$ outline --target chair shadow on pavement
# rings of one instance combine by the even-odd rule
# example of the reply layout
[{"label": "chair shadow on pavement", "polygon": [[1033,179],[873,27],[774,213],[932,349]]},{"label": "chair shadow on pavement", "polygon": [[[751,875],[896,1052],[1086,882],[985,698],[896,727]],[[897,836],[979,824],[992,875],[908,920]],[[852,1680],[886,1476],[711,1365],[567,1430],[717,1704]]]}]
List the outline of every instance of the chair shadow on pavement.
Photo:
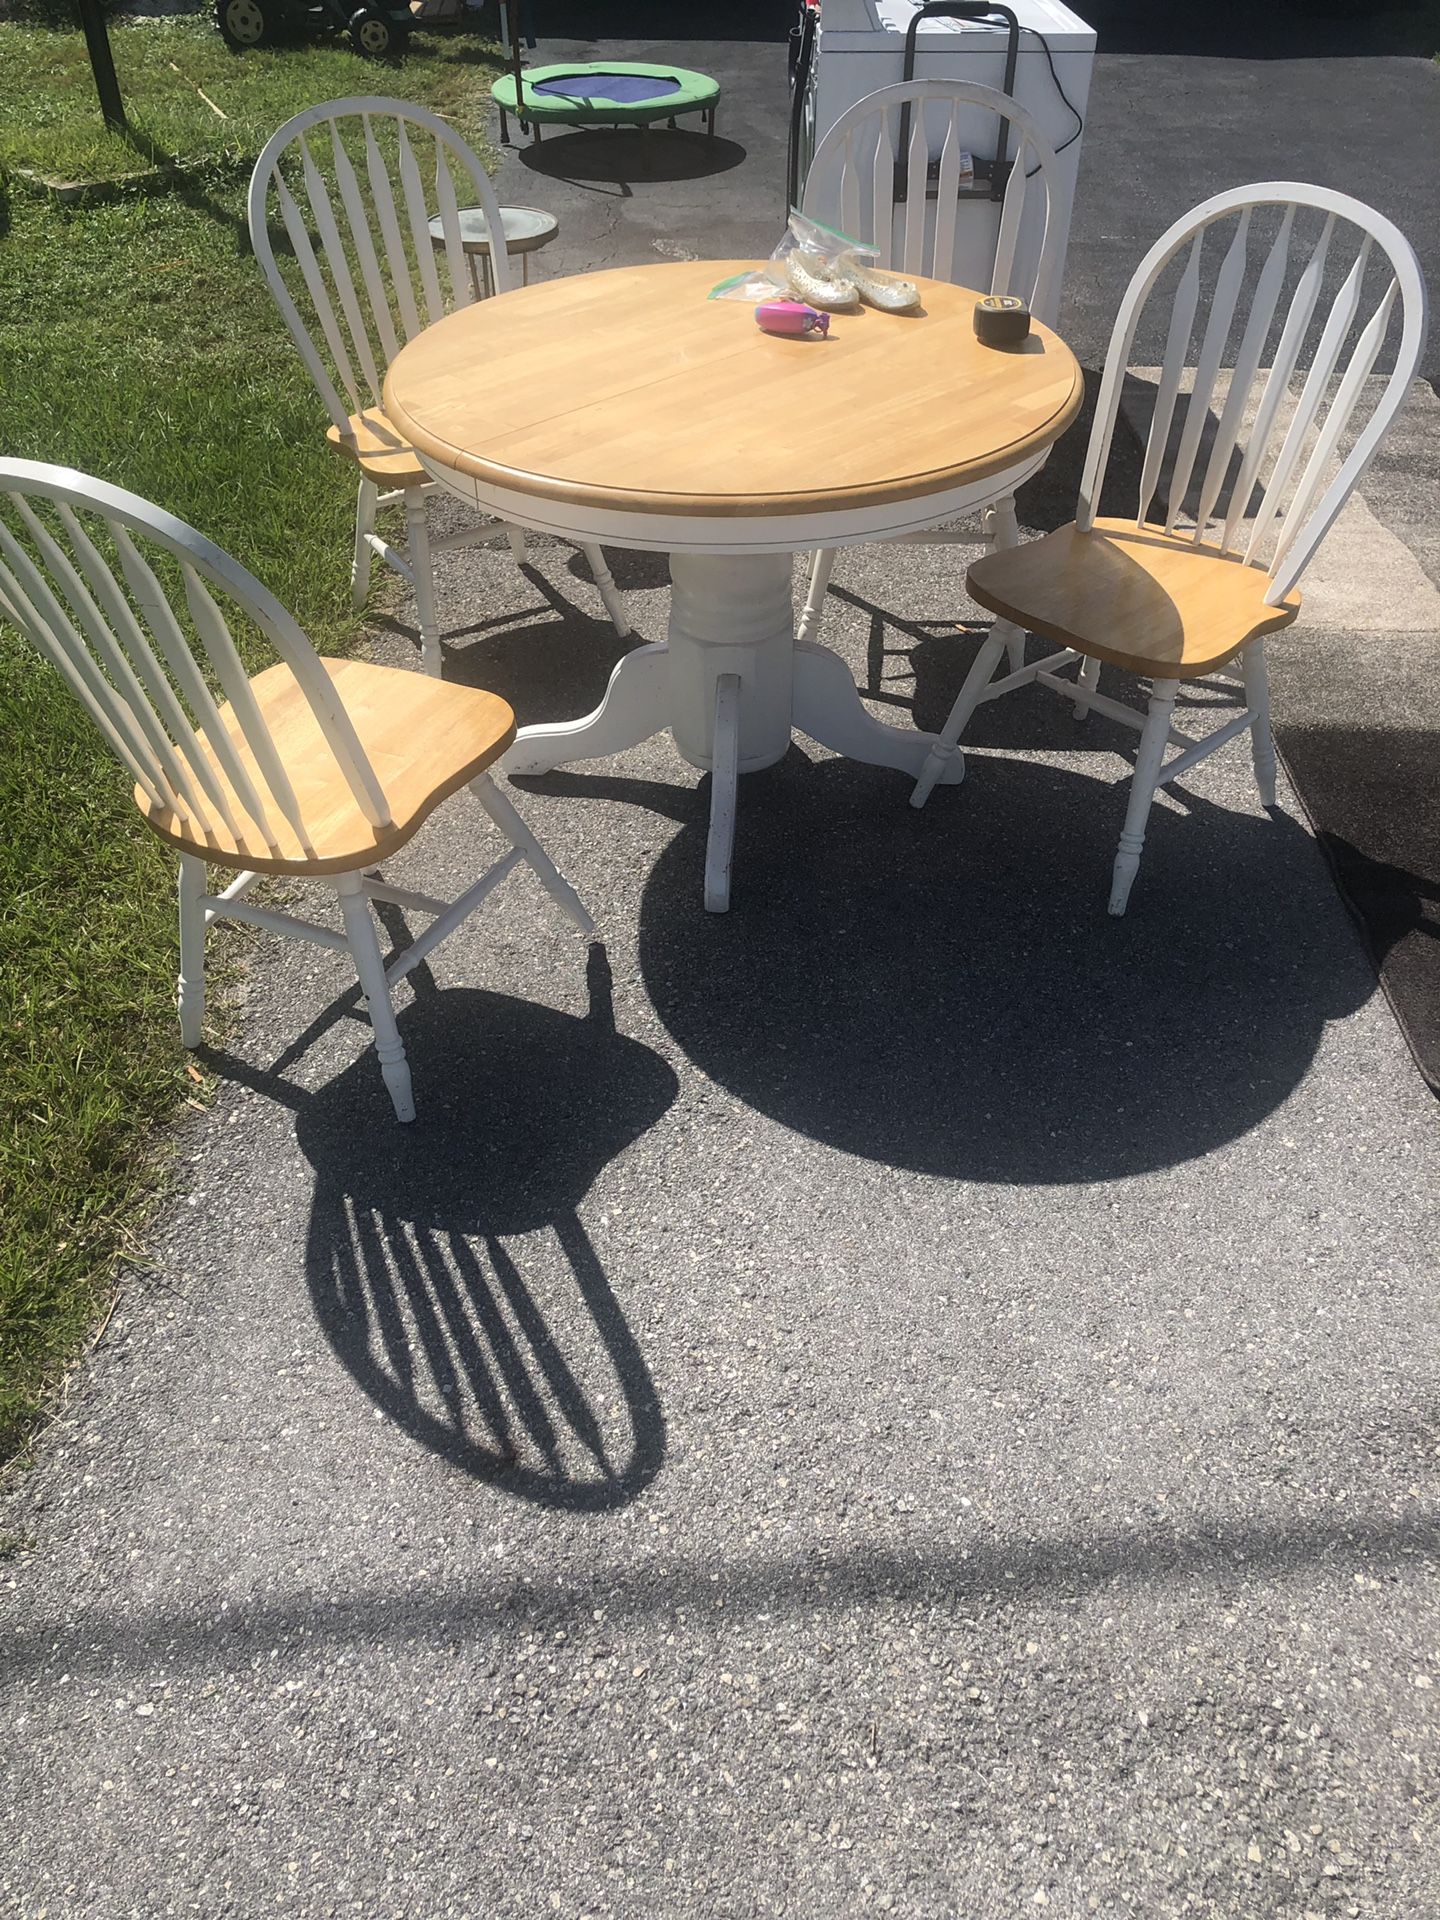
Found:
[{"label": "chair shadow on pavement", "polygon": [[[417,998],[399,1017],[419,1096],[416,1123],[396,1126],[370,1048],[315,1094],[294,1094],[298,1143],[316,1172],[305,1269],[314,1310],[334,1353],[364,1391],[402,1430],[466,1473],[545,1507],[594,1511],[627,1505],[655,1478],[666,1452],[664,1416],[645,1356],[580,1218],[581,1203],[601,1169],[657,1121],[676,1096],[676,1076],[654,1051],[615,1032],[605,952],[591,948],[589,1013],[584,1019],[511,996],[473,989],[436,990],[424,968],[416,969]],[[355,1008],[353,991],[331,1019]]]}]

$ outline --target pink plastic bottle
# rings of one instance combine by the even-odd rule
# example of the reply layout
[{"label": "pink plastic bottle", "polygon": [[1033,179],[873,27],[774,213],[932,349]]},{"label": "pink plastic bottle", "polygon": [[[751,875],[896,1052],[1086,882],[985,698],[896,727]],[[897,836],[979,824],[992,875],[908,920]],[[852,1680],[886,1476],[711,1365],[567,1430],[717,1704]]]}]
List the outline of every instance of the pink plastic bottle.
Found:
[{"label": "pink plastic bottle", "polygon": [[762,330],[781,335],[828,334],[830,315],[801,302],[788,299],[777,299],[759,303],[754,310],[756,322]]}]

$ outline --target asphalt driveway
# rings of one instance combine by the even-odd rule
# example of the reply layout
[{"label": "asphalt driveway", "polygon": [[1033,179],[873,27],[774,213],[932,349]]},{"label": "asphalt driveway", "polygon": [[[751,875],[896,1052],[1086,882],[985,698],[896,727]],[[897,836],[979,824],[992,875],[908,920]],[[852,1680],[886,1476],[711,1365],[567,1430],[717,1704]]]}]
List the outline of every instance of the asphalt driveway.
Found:
[{"label": "asphalt driveway", "polygon": [[[1352,1915],[1381,1920],[1440,1909],[1437,1144],[1435,1114],[1291,794],[1266,818],[1240,752],[1220,755],[1160,806],[1129,917],[1103,913],[1124,765],[1117,729],[1037,696],[986,710],[966,784],[913,814],[902,778],[801,747],[743,787],[731,915],[699,908],[707,791],[666,742],[517,788],[517,799],[593,909],[606,945],[589,953],[523,878],[416,974],[403,1018],[421,1118],[396,1129],[337,955],[262,944],[218,1104],[180,1130],[180,1187],[97,1352],[0,1516],[0,1910],[28,1916],[804,1916]],[[507,159],[502,189],[561,213],[552,267],[768,250],[781,189],[782,47],[720,37],[684,52],[727,82],[716,173],[682,139],[638,167],[593,142]],[[617,656],[580,561],[540,542],[524,578],[499,554],[450,555],[440,585],[451,673],[503,691],[527,720],[584,712]],[[1101,62],[1086,153],[1091,196],[1072,245],[1072,331],[1086,354],[1135,252],[1194,190],[1169,173],[1172,119],[1214,56],[1132,52]],[[965,671],[963,552],[878,549],[843,558],[825,631],[883,710],[935,725]],[[457,802],[402,862],[407,884],[438,892],[475,872],[484,822]],[[1227,61],[1270,105],[1265,141],[1308,139],[1323,66]],[[664,565],[618,555],[642,639],[664,632]],[[1122,156],[1149,198],[1100,206],[1099,174]],[[1035,525],[1075,483],[1069,449],[1026,508]],[[1420,91],[1413,60],[1376,57],[1363,66],[1395,115],[1388,71]],[[1351,66],[1322,98],[1358,118]],[[408,636],[381,631],[380,657],[413,660]]]}]

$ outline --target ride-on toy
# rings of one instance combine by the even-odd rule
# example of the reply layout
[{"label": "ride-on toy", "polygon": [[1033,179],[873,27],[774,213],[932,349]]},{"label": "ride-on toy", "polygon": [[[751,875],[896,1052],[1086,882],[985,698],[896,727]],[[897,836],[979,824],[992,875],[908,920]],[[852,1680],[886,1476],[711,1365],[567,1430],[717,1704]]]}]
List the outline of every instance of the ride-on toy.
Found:
[{"label": "ride-on toy", "polygon": [[348,33],[358,53],[379,59],[402,54],[413,29],[460,22],[466,9],[463,0],[395,0],[303,0],[216,0],[218,29],[231,47],[239,51],[328,29]]}]

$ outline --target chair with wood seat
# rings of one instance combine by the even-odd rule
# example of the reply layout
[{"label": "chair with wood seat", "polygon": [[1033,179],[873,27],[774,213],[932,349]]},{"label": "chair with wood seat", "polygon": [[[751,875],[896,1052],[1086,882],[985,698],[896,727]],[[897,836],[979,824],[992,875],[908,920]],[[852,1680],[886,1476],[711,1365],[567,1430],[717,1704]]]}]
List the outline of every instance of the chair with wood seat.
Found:
[{"label": "chair with wood seat", "polygon": [[[331,417],[326,439],[360,470],[351,583],[356,607],[365,605],[375,554],[409,582],[415,596],[424,667],[434,675],[442,671],[432,553],[507,539],[518,564],[526,558],[524,529],[491,520],[436,539],[429,532],[428,500],[435,486],[416,452],[384,416],[382,389],[386,368],[404,343],[444,315],[481,297],[464,248],[459,209],[469,204],[482,209],[491,235],[488,285],[498,295],[510,289],[511,274],[498,201],[479,157],[439,117],[405,101],[367,97],[324,102],[293,117],[277,130],[258,158],[249,187],[248,220],[252,247],[283,316]],[[586,545],[584,552],[607,612],[622,638],[631,631],[626,609],[598,546]],[[378,509],[403,503],[407,546],[402,554],[375,530]],[[282,273],[271,223],[273,207],[294,272]],[[431,227],[438,220],[444,243],[437,245]]]},{"label": "chair with wood seat", "polygon": [[[182,1042],[193,1049],[202,1039],[205,931],[213,919],[230,918],[350,953],[368,1008],[383,1076],[400,1121],[415,1117],[410,1075],[392,1004],[391,990],[463,922],[520,861],[528,863],[558,905],[588,938],[594,930],[587,912],[488,772],[515,738],[514,713],[494,694],[360,661],[320,659],[290,614],[246,569],[191,528],[131,493],[70,470],[26,461],[0,461],[0,612],[56,667],[135,782],[134,797],[146,824],[179,853],[180,966],[178,999]],[[409,842],[431,811],[466,785],[509,845],[503,856],[452,903],[389,884],[375,869]],[[337,895],[343,930],[300,919],[242,897],[266,874],[320,881]],[[429,927],[385,965],[370,901],[392,902],[432,918]],[[236,633],[280,657],[252,679],[243,665]],[[230,872],[229,884],[212,894],[206,872],[211,865]]]},{"label": "chair with wood seat", "polygon": [[[875,247],[878,268],[952,281],[957,255],[972,260],[971,236],[980,234],[979,251],[988,262],[984,291],[1021,296],[1042,320],[1051,321],[1065,231],[1062,178],[1055,150],[1029,112],[1010,96],[977,82],[938,78],[897,82],[862,97],[837,118],[818,145],[806,177],[803,211],[839,225],[846,235]],[[817,640],[836,550],[823,548],[814,554],[797,637]],[[1019,538],[1013,490],[1005,489],[978,507],[987,541],[997,550],[1015,546]],[[971,538],[967,529],[940,528],[900,536],[906,544],[941,545]],[[1018,632],[1012,635],[1013,665],[1020,666],[1022,642]],[[970,147],[996,155],[989,163],[974,160]],[[1030,471],[1038,471],[1046,458],[1042,452]]]},{"label": "chair with wood seat", "polygon": [[[970,595],[997,616],[916,784],[911,803],[921,807],[952,757],[976,705],[1036,681],[1071,699],[1079,719],[1096,707],[1141,735],[1108,899],[1111,914],[1123,915],[1139,862],[1154,792],[1248,729],[1261,802],[1274,805],[1276,773],[1264,652],[1264,637],[1297,618],[1300,574],[1337,517],[1404,400],[1427,336],[1425,285],[1414,251],[1395,226],[1356,199],[1322,188],[1281,182],[1248,186],[1217,195],[1171,226],[1141,262],[1122,301],[1106,362],[1074,522],[1017,549],[985,555],[967,573]],[[1132,517],[1097,516],[1133,346],[1139,329],[1165,341]],[[1243,710],[1199,741],[1171,727],[1179,686],[1238,667]],[[1062,649],[992,681],[1010,623]],[[1150,682],[1145,714],[1097,692],[1102,664]],[[1147,320],[1150,296],[1174,283],[1169,314]]]}]

